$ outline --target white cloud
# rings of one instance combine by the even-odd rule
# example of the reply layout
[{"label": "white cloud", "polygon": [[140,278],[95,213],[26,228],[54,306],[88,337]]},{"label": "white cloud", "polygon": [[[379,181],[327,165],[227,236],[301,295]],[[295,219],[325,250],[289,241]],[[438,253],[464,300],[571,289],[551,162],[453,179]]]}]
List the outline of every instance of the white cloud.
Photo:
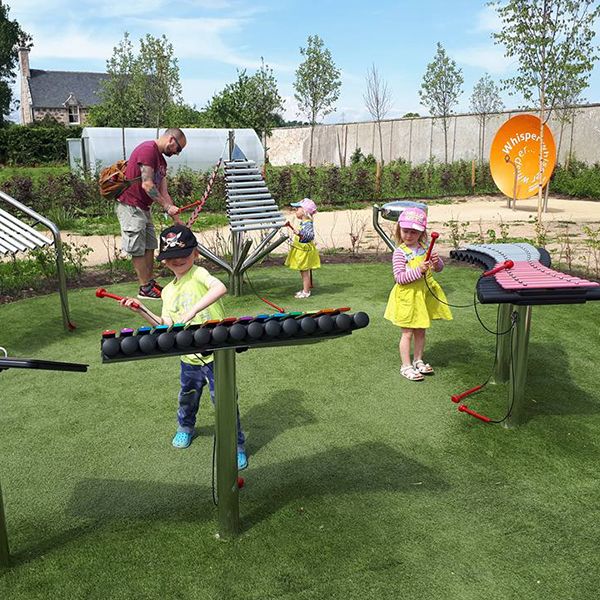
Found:
[{"label": "white cloud", "polygon": [[451,54],[454,59],[459,63],[473,67],[479,68],[486,72],[493,74],[504,74],[510,71],[514,68],[513,61],[504,57],[503,51],[499,46],[482,45],[453,50]]},{"label": "white cloud", "polygon": [[30,30],[34,40],[34,46],[31,52],[31,60],[50,58],[57,59],[91,59],[104,61],[112,55],[113,49],[118,40],[104,37],[95,32],[72,28],[59,32],[42,31],[37,29]]},{"label": "white cloud", "polygon": [[495,9],[487,5],[476,14],[475,32],[496,32],[500,31],[502,24],[500,17]]}]

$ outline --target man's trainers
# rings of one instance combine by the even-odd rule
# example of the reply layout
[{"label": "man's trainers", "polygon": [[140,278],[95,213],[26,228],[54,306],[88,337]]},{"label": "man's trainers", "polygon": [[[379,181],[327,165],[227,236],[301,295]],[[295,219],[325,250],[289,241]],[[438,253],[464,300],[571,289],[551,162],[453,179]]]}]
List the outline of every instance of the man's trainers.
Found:
[{"label": "man's trainers", "polygon": [[[180,449],[184,449],[189,447],[192,441],[193,434],[188,432],[178,431],[172,439],[172,443],[173,447]],[[238,455],[238,464],[239,462],[239,453]]]},{"label": "man's trainers", "polygon": [[246,455],[244,451],[238,449],[237,454],[237,464],[238,470],[243,470],[247,468],[248,464],[247,456]]},{"label": "man's trainers", "polygon": [[139,291],[137,296],[139,299],[154,300],[161,300],[161,290],[159,286],[152,281],[147,284],[143,286],[140,286]]},{"label": "man's trainers", "polygon": [[163,288],[163,286],[158,283],[155,279],[151,279],[148,283],[149,284],[153,284],[153,286],[162,292]]}]

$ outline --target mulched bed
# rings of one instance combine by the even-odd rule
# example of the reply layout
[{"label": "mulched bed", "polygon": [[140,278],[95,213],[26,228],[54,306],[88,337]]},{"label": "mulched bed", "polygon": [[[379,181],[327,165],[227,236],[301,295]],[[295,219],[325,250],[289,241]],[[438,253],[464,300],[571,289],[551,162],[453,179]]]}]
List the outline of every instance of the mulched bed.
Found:
[{"label": "mulched bed", "polygon": [[[72,280],[67,283],[68,289],[73,289],[105,286],[125,282],[133,282],[136,278],[133,272],[113,272],[112,274],[105,270],[89,268],[84,270],[77,280]],[[376,263],[386,263],[391,261],[391,253],[376,254],[356,254],[340,252],[338,253],[321,255],[321,264]],[[15,294],[0,294],[0,305],[23,299],[58,292],[58,286],[56,281],[48,280],[41,280],[39,287],[24,289]],[[278,257],[272,258],[268,257],[259,264],[251,268],[283,266],[285,257]],[[203,261],[202,265],[212,273],[222,271],[219,267],[207,261]],[[167,278],[172,275],[168,269],[162,268],[157,272],[158,276]]]}]

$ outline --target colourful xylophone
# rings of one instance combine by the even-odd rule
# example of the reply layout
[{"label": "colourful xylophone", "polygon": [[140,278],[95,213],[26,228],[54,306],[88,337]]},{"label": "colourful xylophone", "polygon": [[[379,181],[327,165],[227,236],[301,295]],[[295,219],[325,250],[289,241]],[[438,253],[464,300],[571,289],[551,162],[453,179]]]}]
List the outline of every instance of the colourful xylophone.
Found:
[{"label": "colourful xylophone", "polygon": [[[509,244],[468,245],[465,249],[452,250],[449,255],[456,260],[479,264],[486,269],[495,271],[493,277],[482,277],[477,284],[477,295],[480,303],[508,303],[516,305],[533,305],[583,303],[590,300],[600,300],[600,284],[550,269],[550,255],[543,249],[537,249],[528,243]],[[509,268],[500,268],[508,261],[512,261],[513,265]]]},{"label": "colourful xylophone", "polygon": [[254,316],[230,317],[223,320],[214,320],[187,326],[179,322],[171,326],[161,325],[155,327],[143,326],[138,329],[124,328],[118,334],[116,330],[107,330],[102,333],[101,349],[103,362],[114,362],[164,356],[171,356],[196,353],[203,354],[224,348],[245,349],[257,346],[295,344],[321,340],[325,338],[349,334],[353,330],[365,327],[369,324],[369,316],[363,312],[350,314],[348,306],[335,309],[331,308],[310,312],[296,312],[265,314]]}]

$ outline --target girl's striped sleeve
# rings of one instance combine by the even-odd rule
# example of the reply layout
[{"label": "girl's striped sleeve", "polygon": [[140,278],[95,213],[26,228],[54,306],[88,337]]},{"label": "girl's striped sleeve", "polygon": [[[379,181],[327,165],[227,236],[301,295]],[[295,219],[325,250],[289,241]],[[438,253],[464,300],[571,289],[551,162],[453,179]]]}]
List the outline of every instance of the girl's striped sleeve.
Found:
[{"label": "girl's striped sleeve", "polygon": [[402,250],[396,249],[393,254],[392,261],[393,273],[396,283],[401,284],[401,285],[411,283],[421,278],[422,274],[419,268],[414,269],[407,267],[406,255]]}]

